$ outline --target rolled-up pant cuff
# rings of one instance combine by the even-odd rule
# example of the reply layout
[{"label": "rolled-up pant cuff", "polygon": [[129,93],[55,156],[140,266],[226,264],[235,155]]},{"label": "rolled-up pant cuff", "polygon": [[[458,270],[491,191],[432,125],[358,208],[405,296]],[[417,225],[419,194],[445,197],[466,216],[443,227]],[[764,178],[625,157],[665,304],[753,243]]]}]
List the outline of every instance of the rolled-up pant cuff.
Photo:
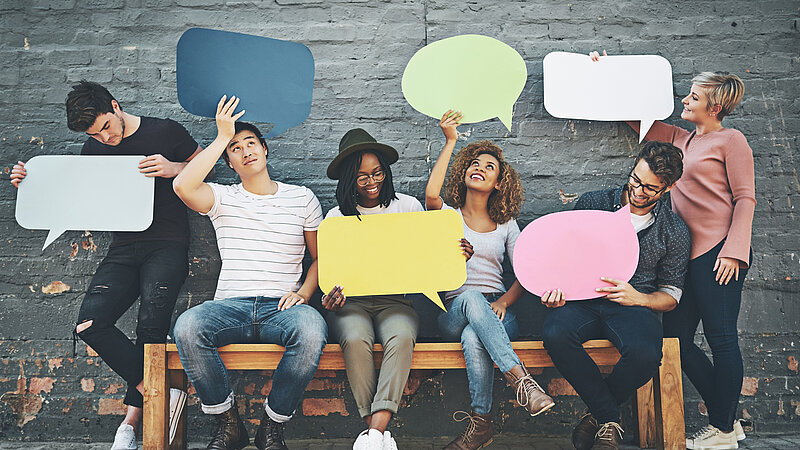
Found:
[{"label": "rolled-up pant cuff", "polygon": [[382,400],[380,401],[376,401],[372,403],[371,408],[371,414],[384,410],[390,411],[393,415],[397,412],[398,408],[398,402],[393,401],[389,400]]},{"label": "rolled-up pant cuff", "polygon": [[264,403],[264,407],[265,411],[269,418],[278,423],[285,423],[289,421],[292,417],[292,415],[287,416],[279,414],[272,410],[269,406],[269,399],[267,398]]},{"label": "rolled-up pant cuff", "polygon": [[232,391],[224,402],[219,404],[211,405],[201,404],[201,408],[204,413],[213,415],[222,414],[230,409],[235,406],[234,399],[234,395]]}]

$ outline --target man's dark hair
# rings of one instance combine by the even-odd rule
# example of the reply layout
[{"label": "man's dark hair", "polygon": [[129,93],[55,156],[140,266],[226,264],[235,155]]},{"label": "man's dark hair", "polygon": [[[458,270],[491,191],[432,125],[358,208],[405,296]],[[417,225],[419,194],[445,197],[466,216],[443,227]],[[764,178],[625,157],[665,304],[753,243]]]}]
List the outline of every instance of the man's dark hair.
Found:
[{"label": "man's dark hair", "polygon": [[683,151],[670,143],[655,141],[649,141],[643,146],[634,163],[634,169],[640,160],[644,159],[651,170],[665,186],[671,186],[682,176],[683,168]]},{"label": "man's dark hair", "polygon": [[116,100],[109,92],[106,88],[99,84],[85,80],[81,80],[78,84],[72,86],[72,90],[67,94],[66,101],[67,125],[70,130],[80,132],[84,132],[92,126],[98,116],[106,113],[113,112],[111,101]]},{"label": "man's dark hair", "polygon": [[388,207],[391,201],[397,198],[395,192],[392,179],[392,173],[389,163],[388,165],[379,151],[372,152],[368,150],[362,150],[354,153],[345,158],[339,166],[340,173],[336,191],[336,198],[342,215],[346,216],[359,215],[357,208],[357,174],[361,164],[364,153],[373,153],[377,158],[380,164],[381,168],[386,174],[379,195],[379,204]]},{"label": "man's dark hair", "polygon": [[[262,135],[259,129],[254,125],[250,123],[246,122],[235,122],[234,126],[235,130],[235,135],[244,130],[250,131],[257,137],[266,150],[268,156],[268,147],[265,140]],[[227,144],[226,149],[222,154],[224,160],[230,167],[230,161],[227,152]]]}]

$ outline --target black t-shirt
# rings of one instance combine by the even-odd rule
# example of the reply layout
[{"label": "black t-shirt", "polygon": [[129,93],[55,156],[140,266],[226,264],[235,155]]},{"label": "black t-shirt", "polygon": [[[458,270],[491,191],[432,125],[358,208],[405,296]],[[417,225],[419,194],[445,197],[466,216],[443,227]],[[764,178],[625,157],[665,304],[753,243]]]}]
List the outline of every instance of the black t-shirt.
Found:
[{"label": "black t-shirt", "polygon": [[[160,154],[172,162],[183,162],[194,153],[198,145],[182,125],[172,120],[147,117],[141,117],[140,126],[133,134],[125,138],[116,146],[105,145],[90,137],[83,145],[81,155],[149,155]],[[136,242],[158,240],[176,241],[189,245],[189,229],[186,207],[173,191],[171,178],[156,177],[153,219],[151,226],[143,232],[115,232],[111,246],[118,246]]]}]

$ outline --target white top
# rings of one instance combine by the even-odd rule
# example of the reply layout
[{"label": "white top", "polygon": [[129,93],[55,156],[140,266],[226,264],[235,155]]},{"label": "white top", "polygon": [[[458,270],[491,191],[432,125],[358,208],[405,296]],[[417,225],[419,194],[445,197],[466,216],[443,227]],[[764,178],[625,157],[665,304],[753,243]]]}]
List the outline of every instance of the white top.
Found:
[{"label": "white top", "polygon": [[309,188],[276,182],[278,186],[276,193],[271,195],[258,195],[246,191],[241,184],[227,185],[208,183],[215,197],[213,206],[206,215],[210,218],[215,229],[222,265],[214,299],[257,296],[278,298],[299,288],[302,274],[302,262],[305,251],[304,231],[315,231],[323,218],[319,201]]},{"label": "white top", "polygon": [[643,230],[647,228],[654,223],[654,217],[651,211],[644,215],[638,215],[630,212],[631,221],[636,233],[638,233]]},{"label": "white top", "polygon": [[[513,249],[520,232],[517,222],[512,219],[505,223],[497,225],[495,230],[483,233],[477,232],[469,228],[465,222],[463,225],[464,235],[473,247],[474,255],[466,262],[467,280],[461,287],[453,291],[447,291],[444,298],[449,299],[457,296],[467,290],[477,290],[483,293],[501,293],[506,291],[503,281],[503,270],[502,265],[506,253],[513,262]],[[454,209],[444,203],[443,209]],[[461,214],[460,209],[455,210]]]},{"label": "white top", "polygon": [[[378,206],[367,208],[357,204],[357,208],[358,213],[364,215],[390,213],[399,213],[423,211],[423,208],[420,202],[414,197],[400,193],[396,193],[397,198],[391,200],[389,206],[378,205]],[[326,218],[331,217],[339,217],[343,215],[338,205],[327,212]]]}]

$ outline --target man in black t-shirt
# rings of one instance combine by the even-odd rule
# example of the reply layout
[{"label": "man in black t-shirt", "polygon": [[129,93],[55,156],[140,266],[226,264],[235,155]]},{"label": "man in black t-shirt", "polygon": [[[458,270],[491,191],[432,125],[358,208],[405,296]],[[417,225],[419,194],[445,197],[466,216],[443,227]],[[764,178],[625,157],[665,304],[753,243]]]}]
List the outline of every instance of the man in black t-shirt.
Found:
[{"label": "man in black t-shirt", "polygon": [[[94,349],[107,364],[128,383],[128,387],[124,402],[128,407],[127,415],[117,431],[112,449],[137,449],[135,430],[141,419],[143,402],[142,392],[144,344],[165,342],[178,294],[188,273],[188,256],[189,229],[186,207],[172,190],[172,180],[195,155],[202,149],[181,125],[172,120],[136,116],[123,111],[116,99],[101,85],[84,80],[73,87],[66,100],[67,122],[71,130],[85,133],[92,137],[83,144],[82,155],[146,155],[139,163],[140,172],[149,177],[155,177],[155,190],[153,222],[147,230],[140,232],[114,232],[114,239],[106,256],[97,268],[80,308],[76,330],[78,336]],[[135,343],[114,325],[123,313],[130,308],[138,297],[140,301]],[[26,175],[24,163],[20,162],[12,169],[11,182],[17,187]]]}]

